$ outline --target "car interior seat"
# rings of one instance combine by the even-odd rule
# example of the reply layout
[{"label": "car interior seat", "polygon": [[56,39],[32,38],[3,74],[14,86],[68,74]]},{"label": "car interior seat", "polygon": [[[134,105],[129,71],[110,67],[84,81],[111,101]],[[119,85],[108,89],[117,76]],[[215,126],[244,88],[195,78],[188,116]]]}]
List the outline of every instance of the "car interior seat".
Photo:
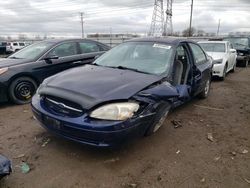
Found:
[{"label": "car interior seat", "polygon": [[176,60],[175,62],[174,71],[173,84],[176,85],[180,85],[182,80],[183,68],[183,64],[180,60]]}]

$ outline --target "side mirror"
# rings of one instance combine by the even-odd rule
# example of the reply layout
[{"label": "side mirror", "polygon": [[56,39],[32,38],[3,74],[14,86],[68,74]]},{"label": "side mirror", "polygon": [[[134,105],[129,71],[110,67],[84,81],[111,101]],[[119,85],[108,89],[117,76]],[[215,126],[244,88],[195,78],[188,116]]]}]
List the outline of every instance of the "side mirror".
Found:
[{"label": "side mirror", "polygon": [[236,50],[234,49],[230,49],[231,54],[232,53],[236,53]]},{"label": "side mirror", "polygon": [[49,56],[44,58],[44,60],[45,60],[47,64],[52,64],[52,60],[57,59],[59,59],[59,56],[58,56],[52,55],[54,56]]}]

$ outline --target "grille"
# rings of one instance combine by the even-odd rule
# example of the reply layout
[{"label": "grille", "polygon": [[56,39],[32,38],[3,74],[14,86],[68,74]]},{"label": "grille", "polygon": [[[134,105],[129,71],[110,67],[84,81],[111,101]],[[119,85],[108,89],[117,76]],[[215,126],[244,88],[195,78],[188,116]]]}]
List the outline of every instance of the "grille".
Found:
[{"label": "grille", "polygon": [[80,105],[70,101],[60,98],[52,96],[43,96],[44,100],[44,103],[46,107],[51,113],[62,116],[71,117],[78,117],[84,114],[84,111]]}]

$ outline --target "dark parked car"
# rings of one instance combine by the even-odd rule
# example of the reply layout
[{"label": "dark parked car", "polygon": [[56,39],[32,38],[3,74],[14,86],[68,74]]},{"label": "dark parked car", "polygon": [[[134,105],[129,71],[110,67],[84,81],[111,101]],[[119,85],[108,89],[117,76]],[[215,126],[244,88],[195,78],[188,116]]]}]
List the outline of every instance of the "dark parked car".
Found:
[{"label": "dark parked car", "polygon": [[84,64],[93,62],[96,56],[103,54],[103,53],[111,48],[101,43],[92,40],[76,39],[70,40],[49,40],[41,42],[28,46],[8,57],[4,59],[0,59],[0,102],[5,101],[9,99],[18,104],[24,104],[30,102],[32,97],[36,90],[39,84],[46,78],[60,72],[70,68],[80,66]]},{"label": "dark parked car", "polygon": [[32,107],[34,115],[41,125],[50,131],[71,140],[94,146],[105,147],[113,146],[136,137],[143,135],[150,135],[157,131],[162,125],[170,109],[174,108],[190,100],[197,95],[205,99],[209,94],[212,72],[212,61],[197,43],[181,39],[147,38],[145,39],[138,39],[126,42],[114,48],[99,58],[92,65],[87,65],[58,74],[45,80],[40,86],[32,101]]},{"label": "dark parked car", "polygon": [[249,63],[250,59],[250,37],[226,37],[228,38],[224,38],[224,40],[229,41],[230,41],[233,46],[233,48],[237,50],[237,64],[238,66],[247,67]]},{"label": "dark parked car", "polygon": [[6,54],[6,50],[7,42],[0,42],[0,53],[1,55]]}]

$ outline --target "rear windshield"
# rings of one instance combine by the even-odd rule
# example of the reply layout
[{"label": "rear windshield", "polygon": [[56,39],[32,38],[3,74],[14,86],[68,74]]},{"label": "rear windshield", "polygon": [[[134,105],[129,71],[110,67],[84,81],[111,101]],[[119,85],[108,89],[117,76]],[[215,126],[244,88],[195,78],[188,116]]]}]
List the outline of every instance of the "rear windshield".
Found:
[{"label": "rear windshield", "polygon": [[207,52],[226,52],[225,44],[221,43],[199,43],[202,48]]}]

